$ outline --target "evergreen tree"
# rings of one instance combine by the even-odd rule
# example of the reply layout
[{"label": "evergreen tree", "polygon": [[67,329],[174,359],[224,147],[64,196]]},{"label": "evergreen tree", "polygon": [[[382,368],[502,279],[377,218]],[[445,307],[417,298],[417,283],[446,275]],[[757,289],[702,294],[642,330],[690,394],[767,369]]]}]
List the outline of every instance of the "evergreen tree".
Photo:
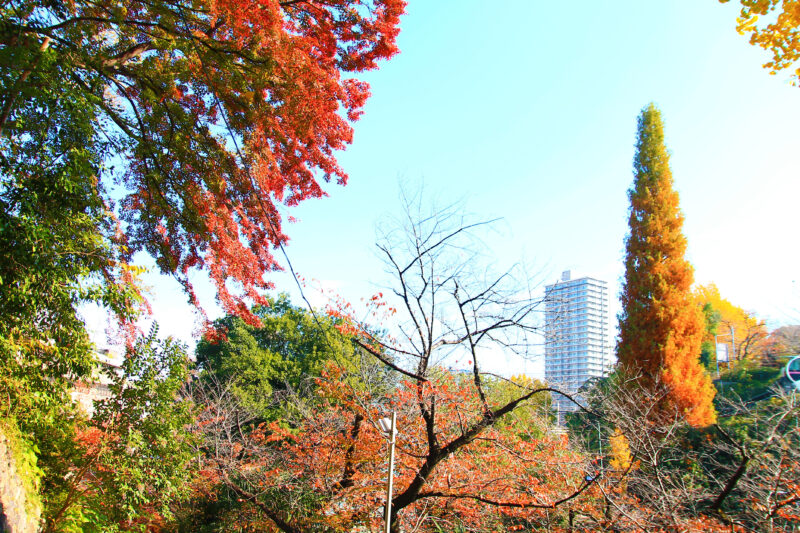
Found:
[{"label": "evergreen tree", "polygon": [[630,201],[629,234],[626,239],[625,280],[622,295],[622,310],[620,316],[620,335],[617,348],[620,365],[628,372],[638,376],[640,385],[647,387],[659,382],[668,388],[664,409],[678,408],[693,426],[703,426],[714,422],[716,417],[712,402],[714,391],[710,378],[700,363],[699,355],[704,328],[703,312],[695,303],[690,291],[693,279],[693,269],[684,257],[687,241],[682,232],[683,219],[669,166],[669,156],[664,143],[663,124],[659,110],[651,103],[641,113],[638,120],[638,135],[634,165],[634,182],[628,193]]}]

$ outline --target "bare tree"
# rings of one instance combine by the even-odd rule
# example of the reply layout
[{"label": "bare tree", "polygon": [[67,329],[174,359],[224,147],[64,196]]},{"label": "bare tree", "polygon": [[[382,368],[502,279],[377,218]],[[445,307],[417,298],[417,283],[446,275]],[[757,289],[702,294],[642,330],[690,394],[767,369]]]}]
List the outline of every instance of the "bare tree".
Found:
[{"label": "bare tree", "polygon": [[721,415],[730,422],[716,425],[719,437],[714,443],[713,452],[709,454],[709,469],[715,473],[718,487],[709,507],[724,516],[728,521],[742,526],[771,532],[800,527],[800,415],[800,399],[797,394],[774,388],[770,399],[759,402],[745,401],[736,397],[726,397],[721,403]]},{"label": "bare tree", "polygon": [[606,503],[603,519],[616,528],[642,530],[692,530],[703,511],[708,492],[703,471],[692,466],[699,464],[702,451],[687,447],[687,433],[693,430],[678,408],[667,408],[668,388],[658,380],[650,388],[640,388],[637,379],[625,376],[618,372],[604,389],[595,390],[591,402],[601,412],[602,420],[598,423],[604,427],[608,437],[614,434],[621,435],[629,457],[626,461],[614,456],[621,452],[612,446],[609,437],[608,458],[601,466],[605,482],[601,485]]},{"label": "bare tree", "polygon": [[659,382],[651,390],[643,390],[619,373],[613,377],[615,382],[595,389],[589,402],[597,408],[608,435],[612,430],[623,436],[628,460],[614,462],[614,456],[619,450],[609,449],[610,460],[601,466],[603,482],[598,484],[606,503],[602,520],[605,527],[648,530],[691,530],[702,527],[707,530],[782,531],[800,525],[800,432],[798,428],[798,397],[773,388],[772,397],[758,402],[744,401],[732,395],[718,397],[719,422],[705,429],[693,429],[679,410],[667,411],[662,407],[668,390]]},{"label": "bare tree", "polygon": [[[391,288],[400,316],[394,341],[374,336],[356,342],[384,362],[390,355],[395,369],[413,381],[418,413],[424,426],[426,441],[418,466],[411,479],[392,500],[392,529],[398,531],[397,517],[405,508],[426,498],[473,499],[489,506],[527,508],[553,508],[578,496],[592,483],[584,481],[571,486],[565,481],[560,497],[537,500],[535,495],[527,500],[504,501],[479,488],[449,492],[429,489],[439,465],[479,438],[499,420],[538,395],[559,391],[546,387],[529,388],[518,384],[518,395],[500,404],[493,404],[486,390],[491,374],[483,370],[489,359],[505,353],[531,358],[542,341],[542,298],[528,273],[518,264],[498,273],[486,266],[489,255],[478,234],[494,221],[472,221],[461,213],[456,205],[423,214],[421,197],[405,197],[405,217],[383,234],[378,247],[394,283]],[[456,361],[468,365],[471,386],[478,399],[476,412],[466,416],[457,433],[445,435],[441,428],[451,425],[436,404],[437,396],[429,394],[427,387],[431,375]]]},{"label": "bare tree", "polygon": [[[527,380],[506,380],[485,370],[491,358],[507,353],[532,358],[541,339],[541,295],[519,265],[495,274],[486,265],[489,255],[478,236],[491,223],[468,221],[455,206],[421,217],[411,201],[403,223],[385,232],[378,247],[394,280],[391,297],[371,299],[372,310],[391,310],[381,328],[342,310],[334,313],[341,331],[350,336],[354,351],[369,354],[371,362],[345,370],[332,364],[322,376],[310,377],[315,392],[281,399],[290,407],[281,423],[253,426],[252,418],[231,400],[224,383],[208,382],[201,391],[209,408],[198,428],[205,436],[205,453],[208,469],[245,502],[260,510],[275,528],[285,532],[349,530],[359,525],[374,530],[380,522],[386,466],[383,459],[387,444],[378,428],[377,419],[395,410],[399,425],[396,492],[392,500],[391,528],[400,531],[400,516],[407,527],[426,532],[455,523],[470,530],[481,531],[507,520],[517,524],[546,525],[565,516],[559,510],[592,493],[597,477],[587,475],[587,459],[573,450],[563,436],[529,431],[509,415],[555,390]],[[386,381],[387,369],[398,378]]]}]

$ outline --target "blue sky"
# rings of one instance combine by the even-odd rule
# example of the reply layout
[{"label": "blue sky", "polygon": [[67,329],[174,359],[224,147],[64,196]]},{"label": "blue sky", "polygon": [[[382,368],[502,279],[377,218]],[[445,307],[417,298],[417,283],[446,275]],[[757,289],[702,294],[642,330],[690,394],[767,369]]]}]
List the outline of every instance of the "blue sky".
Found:
[{"label": "blue sky", "polygon": [[[399,40],[401,54],[366,76],[374,93],[355,129],[354,144],[339,156],[351,179],[346,187],[329,185],[329,198],[308,201],[288,213],[300,220],[285,227],[292,240],[287,249],[296,270],[355,301],[389,282],[374,249],[376,223],[400,211],[399,188],[424,183],[426,192],[444,202],[462,200],[467,210],[482,218],[502,217],[492,244],[498,266],[524,259],[543,272],[542,284],[554,281],[563,269],[608,280],[611,286],[612,310],[616,314],[627,220],[627,188],[631,185],[637,114],[651,100],[662,109],[676,187],[686,219],[685,230],[698,283],[716,282],[725,298],[770,320],[772,325],[800,322],[800,252],[797,245],[800,154],[800,88],[790,86],[787,76],[771,76],[761,66],[768,56],[735,32],[736,5],[707,0],[542,2],[529,0],[435,2],[410,0]],[[146,279],[153,288],[153,306],[163,332],[191,342],[192,314],[175,282],[152,275]],[[292,282],[286,274],[273,277],[280,290],[292,291]],[[204,296],[214,314],[210,292]]]}]

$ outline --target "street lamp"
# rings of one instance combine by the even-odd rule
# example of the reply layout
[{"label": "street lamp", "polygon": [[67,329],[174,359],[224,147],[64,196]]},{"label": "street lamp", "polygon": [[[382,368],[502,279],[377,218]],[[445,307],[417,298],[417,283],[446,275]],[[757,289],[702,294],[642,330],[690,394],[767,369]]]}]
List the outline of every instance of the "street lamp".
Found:
[{"label": "street lamp", "polygon": [[731,359],[735,360],[736,356],[735,335],[734,336],[735,331],[733,326],[729,324],[730,333],[721,334],[715,335],[715,350],[716,372],[719,377],[719,349],[720,345],[717,341],[719,336],[731,336],[732,358],[727,356],[727,344],[725,346],[726,359],[730,364]]},{"label": "street lamp", "polygon": [[385,533],[390,533],[391,513],[392,486],[393,482],[394,459],[395,443],[397,430],[396,429],[396,412],[392,412],[391,421],[388,417],[379,419],[378,423],[382,432],[390,439],[389,454],[389,467],[387,485],[387,490],[385,514]]}]

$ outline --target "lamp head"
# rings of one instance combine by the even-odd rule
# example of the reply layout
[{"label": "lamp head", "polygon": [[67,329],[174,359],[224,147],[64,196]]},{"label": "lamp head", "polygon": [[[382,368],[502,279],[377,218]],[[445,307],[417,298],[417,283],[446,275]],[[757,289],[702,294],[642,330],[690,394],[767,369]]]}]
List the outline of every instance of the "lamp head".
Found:
[{"label": "lamp head", "polygon": [[392,422],[390,418],[385,417],[378,420],[379,427],[383,433],[388,434],[392,433]]}]

